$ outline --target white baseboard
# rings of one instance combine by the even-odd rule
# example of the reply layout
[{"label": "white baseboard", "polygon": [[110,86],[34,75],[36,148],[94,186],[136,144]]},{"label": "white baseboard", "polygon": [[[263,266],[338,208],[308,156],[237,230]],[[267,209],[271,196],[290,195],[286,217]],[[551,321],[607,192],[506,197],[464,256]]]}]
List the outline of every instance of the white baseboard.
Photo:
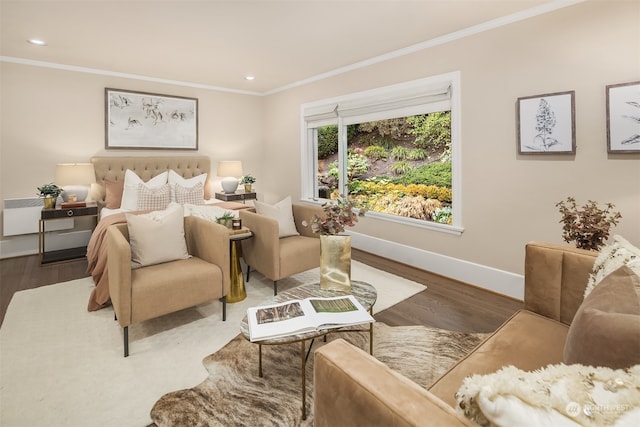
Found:
[{"label": "white baseboard", "polygon": [[524,276],[482,265],[400,244],[353,232],[348,232],[352,237],[352,247],[417,268],[428,271],[520,300],[524,300]]}]

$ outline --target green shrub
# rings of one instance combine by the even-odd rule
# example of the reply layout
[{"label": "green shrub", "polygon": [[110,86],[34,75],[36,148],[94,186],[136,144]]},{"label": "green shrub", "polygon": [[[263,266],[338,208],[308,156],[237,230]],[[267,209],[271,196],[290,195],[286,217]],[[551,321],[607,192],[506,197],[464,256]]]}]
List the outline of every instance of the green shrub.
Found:
[{"label": "green shrub", "polygon": [[318,128],[318,157],[322,159],[326,158],[338,152],[338,125],[330,125]]},{"label": "green shrub", "polygon": [[366,148],[364,151],[365,156],[371,159],[378,160],[386,160],[388,155],[387,150],[382,147],[378,145],[374,145]]},{"label": "green shrub", "polygon": [[428,115],[420,115],[407,118],[407,122],[413,125],[409,133],[415,136],[414,144],[419,148],[434,150],[445,147],[450,147],[451,141],[451,118],[450,111],[429,113]]},{"label": "green shrub", "polygon": [[405,147],[401,146],[395,146],[391,151],[391,157],[397,160],[406,160],[409,154],[409,152]]},{"label": "green shrub", "polygon": [[412,184],[434,185],[442,187],[451,188],[452,179],[451,166],[451,162],[434,162],[428,164],[419,166],[411,170],[401,177],[395,178],[391,181],[395,183],[407,185]]},{"label": "green shrub", "polygon": [[396,175],[403,175],[407,173],[412,170],[412,167],[410,163],[406,161],[401,161],[394,163],[391,167],[391,171]]},{"label": "green shrub", "polygon": [[410,160],[416,161],[423,160],[427,158],[427,154],[425,150],[418,148],[414,148],[416,149],[413,149],[408,152],[407,159]]}]

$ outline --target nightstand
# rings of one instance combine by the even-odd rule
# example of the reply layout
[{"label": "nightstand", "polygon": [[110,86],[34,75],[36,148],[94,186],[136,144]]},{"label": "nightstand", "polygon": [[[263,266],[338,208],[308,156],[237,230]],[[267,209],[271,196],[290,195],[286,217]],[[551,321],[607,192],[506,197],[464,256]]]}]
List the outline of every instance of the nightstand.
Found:
[{"label": "nightstand", "polygon": [[240,191],[233,193],[229,193],[215,192],[215,198],[219,200],[228,201],[241,201],[244,203],[245,200],[254,200],[257,198],[255,192],[249,192]]},{"label": "nightstand", "polygon": [[41,217],[39,221],[39,256],[41,265],[71,260],[84,257],[86,256],[86,246],[45,252],[45,236],[46,234],[45,225],[47,221],[69,218],[83,217],[94,218],[92,232],[97,224],[98,214],[98,208],[96,203],[87,203],[87,206],[66,208],[48,209],[42,209],[41,213]]}]

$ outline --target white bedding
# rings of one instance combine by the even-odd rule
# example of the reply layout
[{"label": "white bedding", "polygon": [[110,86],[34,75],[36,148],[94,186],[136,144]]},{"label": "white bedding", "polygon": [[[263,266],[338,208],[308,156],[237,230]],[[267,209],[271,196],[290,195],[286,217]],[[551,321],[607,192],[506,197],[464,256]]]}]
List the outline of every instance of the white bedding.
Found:
[{"label": "white bedding", "polygon": [[[131,211],[124,209],[120,208],[116,209],[111,209],[103,207],[100,212],[100,218],[102,219],[108,216],[119,213],[127,212]],[[217,199],[209,199],[205,201],[205,205],[199,205],[204,207],[209,206],[216,206],[214,205],[223,202]],[[220,216],[223,214],[218,211],[226,211],[218,207],[216,210],[218,214],[215,216]],[[185,205],[185,216],[187,216],[186,211],[187,213],[187,206],[197,206],[195,205]],[[210,211],[215,215],[214,210]],[[197,216],[199,215],[194,215]]]}]

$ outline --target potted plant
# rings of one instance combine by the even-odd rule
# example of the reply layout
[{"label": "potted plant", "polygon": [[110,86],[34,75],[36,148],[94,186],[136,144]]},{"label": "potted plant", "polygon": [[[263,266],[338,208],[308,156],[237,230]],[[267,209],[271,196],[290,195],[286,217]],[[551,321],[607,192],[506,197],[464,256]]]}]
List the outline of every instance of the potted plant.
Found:
[{"label": "potted plant", "polygon": [[240,183],[244,185],[245,192],[249,193],[250,192],[252,191],[252,184],[256,182],[256,178],[251,175],[252,174],[248,174],[240,178]]},{"label": "potted plant", "polygon": [[320,264],[320,289],[349,291],[351,287],[350,278],[351,256],[351,236],[345,235],[340,235],[346,228],[354,226],[358,220],[358,216],[364,216],[365,209],[360,209],[359,213],[355,213],[355,204],[344,195],[339,195],[334,200],[321,205],[324,212],[323,218],[315,214],[312,219],[311,228],[313,232],[319,235],[321,255]]},{"label": "potted plant", "polygon": [[216,222],[229,228],[231,228],[232,220],[236,218],[235,217],[230,211],[225,211],[222,216],[218,217],[216,217]]},{"label": "potted plant", "polygon": [[614,205],[611,203],[607,203],[604,209],[599,208],[595,201],[589,200],[586,204],[579,208],[576,203],[575,199],[571,197],[567,197],[567,199],[559,202],[554,206],[558,207],[562,217],[560,221],[563,225],[563,238],[566,243],[575,242],[577,248],[592,250],[597,250],[604,245],[609,236],[610,227],[617,224],[622,216],[619,212],[613,211]]},{"label": "potted plant", "polygon": [[64,190],[60,187],[53,183],[49,183],[37,188],[40,197],[44,199],[44,205],[45,209],[51,209],[55,208],[57,198]]}]

